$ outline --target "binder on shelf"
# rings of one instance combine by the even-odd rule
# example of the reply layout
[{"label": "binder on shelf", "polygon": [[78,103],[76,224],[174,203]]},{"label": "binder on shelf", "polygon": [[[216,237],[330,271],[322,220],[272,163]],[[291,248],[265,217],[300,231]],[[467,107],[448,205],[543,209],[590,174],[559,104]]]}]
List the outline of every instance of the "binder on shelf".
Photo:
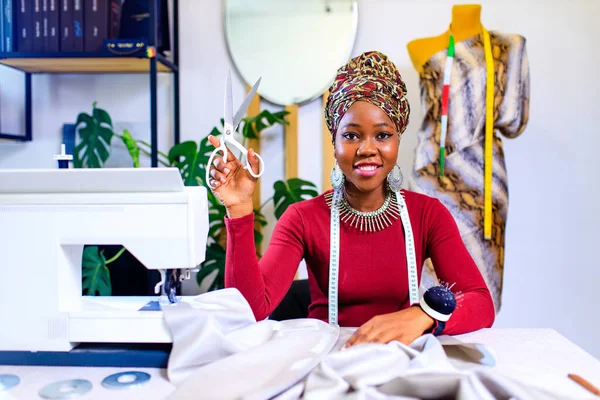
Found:
[{"label": "binder on shelf", "polygon": [[43,8],[41,0],[33,0],[32,21],[32,40],[32,52],[40,52],[44,51],[43,24]]},{"label": "binder on shelf", "polygon": [[57,52],[60,50],[59,21],[59,9],[58,0],[43,0],[47,2],[47,8],[45,12],[44,18],[45,28],[45,44],[44,42],[45,51],[52,52]]},{"label": "binder on shelf", "polygon": [[13,26],[13,33],[16,32],[16,49],[13,45],[12,51],[27,52],[33,51],[33,37],[32,32],[33,10],[33,0],[8,0],[12,3],[12,7],[17,6],[14,10],[15,20],[13,25],[17,25],[15,30]]},{"label": "binder on shelf", "polygon": [[73,29],[72,33],[73,41],[73,51],[84,51],[84,19],[83,4],[83,0],[73,0],[73,7],[72,11],[73,19]]},{"label": "binder on shelf", "polygon": [[61,52],[70,52],[74,51],[73,27],[74,23],[73,16],[73,0],[60,0],[60,43],[59,47]]},{"label": "binder on shelf", "polygon": [[102,51],[103,41],[107,37],[108,27],[108,0],[85,0],[84,7],[84,51],[89,52],[98,52]]}]

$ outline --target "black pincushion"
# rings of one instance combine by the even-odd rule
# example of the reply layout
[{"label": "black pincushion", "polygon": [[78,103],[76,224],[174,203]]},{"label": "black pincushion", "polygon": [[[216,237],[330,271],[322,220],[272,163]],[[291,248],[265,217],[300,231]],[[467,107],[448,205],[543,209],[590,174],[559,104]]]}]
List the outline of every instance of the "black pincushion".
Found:
[{"label": "black pincushion", "polygon": [[441,314],[448,316],[452,314],[456,307],[456,299],[454,295],[451,290],[444,286],[436,286],[427,290],[423,295],[423,301],[433,310]]}]

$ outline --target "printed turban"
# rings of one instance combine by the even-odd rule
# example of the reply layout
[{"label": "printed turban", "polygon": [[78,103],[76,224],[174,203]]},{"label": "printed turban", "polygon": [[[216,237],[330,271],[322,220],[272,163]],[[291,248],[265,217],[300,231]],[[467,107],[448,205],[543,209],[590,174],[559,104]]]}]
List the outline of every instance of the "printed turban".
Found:
[{"label": "printed turban", "polygon": [[407,126],[410,112],[410,107],[406,97],[407,89],[398,70],[385,54],[371,50],[352,59],[338,70],[337,75],[329,90],[329,95],[325,108],[325,119],[332,136],[333,142],[340,122],[344,115],[355,101],[366,101],[381,108],[394,123],[399,134],[403,133]]}]

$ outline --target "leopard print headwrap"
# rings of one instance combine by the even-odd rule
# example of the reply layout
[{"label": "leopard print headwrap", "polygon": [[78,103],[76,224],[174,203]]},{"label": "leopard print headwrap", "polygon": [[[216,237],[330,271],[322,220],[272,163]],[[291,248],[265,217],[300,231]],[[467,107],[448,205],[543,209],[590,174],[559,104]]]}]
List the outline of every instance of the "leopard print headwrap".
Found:
[{"label": "leopard print headwrap", "polygon": [[394,123],[399,134],[403,133],[408,124],[410,111],[410,107],[406,97],[406,87],[398,70],[385,54],[375,51],[370,51],[362,54],[352,59],[339,69],[336,77],[329,89],[330,94],[327,100],[325,108],[325,119],[332,136],[332,142],[334,142],[339,123],[347,111],[355,101],[366,101],[381,108],[390,118]]}]

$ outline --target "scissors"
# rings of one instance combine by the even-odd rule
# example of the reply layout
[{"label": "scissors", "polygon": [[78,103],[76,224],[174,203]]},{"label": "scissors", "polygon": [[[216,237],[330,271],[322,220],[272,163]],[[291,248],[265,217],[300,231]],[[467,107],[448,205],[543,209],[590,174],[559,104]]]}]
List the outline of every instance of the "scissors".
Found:
[{"label": "scissors", "polygon": [[230,70],[227,77],[225,96],[224,111],[224,131],[220,138],[220,145],[212,152],[207,165],[206,172],[206,183],[210,188],[214,188],[210,183],[210,167],[213,163],[215,157],[221,151],[224,162],[227,162],[228,150],[226,146],[227,143],[231,145],[240,151],[246,160],[244,169],[248,170],[251,175],[256,178],[260,177],[264,171],[264,163],[262,158],[256,153],[254,153],[259,161],[259,173],[255,174],[249,162],[247,154],[248,150],[234,138],[234,133],[242,119],[246,113],[250,103],[257,91],[261,78],[259,78],[251,89],[235,114],[233,116],[233,103],[231,77]]}]

